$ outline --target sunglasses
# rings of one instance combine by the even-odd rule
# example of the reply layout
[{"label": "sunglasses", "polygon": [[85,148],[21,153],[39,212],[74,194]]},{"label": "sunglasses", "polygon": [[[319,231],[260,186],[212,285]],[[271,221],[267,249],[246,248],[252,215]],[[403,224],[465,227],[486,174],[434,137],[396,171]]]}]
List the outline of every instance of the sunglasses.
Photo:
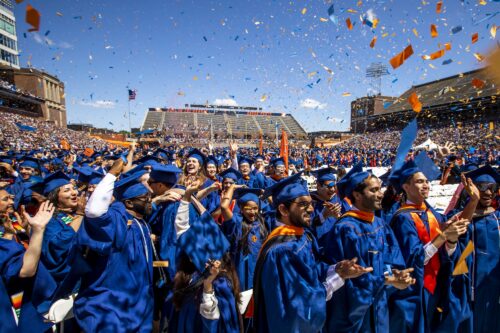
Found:
[{"label": "sunglasses", "polygon": [[488,188],[491,192],[495,193],[497,188],[497,184],[493,183],[480,183],[476,185],[479,191],[484,192],[488,190]]}]

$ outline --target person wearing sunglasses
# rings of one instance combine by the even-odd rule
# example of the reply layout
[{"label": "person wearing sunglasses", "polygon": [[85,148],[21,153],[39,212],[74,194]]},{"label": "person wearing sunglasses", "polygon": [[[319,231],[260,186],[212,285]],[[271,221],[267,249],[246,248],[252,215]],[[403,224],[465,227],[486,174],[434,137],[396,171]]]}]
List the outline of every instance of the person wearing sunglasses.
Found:
[{"label": "person wearing sunglasses", "polygon": [[344,284],[344,279],[354,278],[370,272],[372,268],[365,268],[356,264],[356,259],[339,261],[336,265],[330,265],[320,262],[317,244],[315,238],[310,231],[311,215],[313,211],[312,201],[307,188],[302,182],[301,173],[284,179],[266,189],[263,197],[271,197],[276,216],[274,223],[276,227],[264,241],[259,254],[254,273],[254,279],[253,298],[254,302],[253,321],[255,331],[264,333],[271,332],[306,332],[316,333],[322,330],[327,316],[326,301],[330,299],[336,290],[340,289]]},{"label": "person wearing sunglasses", "polygon": [[335,170],[329,167],[320,169],[315,172],[316,176],[316,191],[311,192],[311,197],[313,200],[314,210],[312,218],[312,226],[313,232],[317,238],[319,243],[321,243],[321,239],[324,234],[329,231],[335,222],[341,215],[341,205],[340,200],[337,194]]},{"label": "person wearing sunglasses", "polygon": [[473,253],[468,259],[468,270],[467,277],[463,279],[469,298],[473,314],[473,332],[500,332],[500,212],[498,207],[494,208],[494,201],[498,196],[498,185],[500,181],[500,174],[488,165],[464,174],[471,179],[479,190],[479,201],[465,236],[460,239],[460,245],[463,250],[468,246],[473,246]]}]

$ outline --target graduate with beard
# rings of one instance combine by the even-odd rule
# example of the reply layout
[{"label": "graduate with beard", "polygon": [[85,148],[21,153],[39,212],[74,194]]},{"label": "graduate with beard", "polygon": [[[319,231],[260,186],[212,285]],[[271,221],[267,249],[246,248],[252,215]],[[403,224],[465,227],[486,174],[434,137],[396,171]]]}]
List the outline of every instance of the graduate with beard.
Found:
[{"label": "graduate with beard", "polygon": [[254,331],[259,332],[320,332],[326,320],[326,301],[330,299],[335,290],[341,288],[344,283],[344,279],[357,277],[371,271],[371,268],[364,268],[356,264],[354,260],[344,260],[332,266],[319,262],[318,246],[315,239],[309,230],[313,208],[312,200],[306,187],[301,180],[301,173],[284,179],[267,189],[264,196],[272,195],[273,206],[276,210],[276,227],[267,238],[260,251],[255,270],[253,294],[254,306]]},{"label": "graduate with beard", "polygon": [[[153,263],[152,242],[149,229],[143,218],[151,213],[151,194],[144,184],[139,181],[144,172],[138,172],[115,183],[123,168],[124,163],[122,159],[117,159],[102,181],[98,184],[85,209],[85,219],[78,233],[77,244],[85,254],[87,263],[93,269],[82,277],[80,290],[74,304],[74,312],[76,320],[84,332],[151,332],[153,319]],[[116,201],[112,203],[114,195]]]}]

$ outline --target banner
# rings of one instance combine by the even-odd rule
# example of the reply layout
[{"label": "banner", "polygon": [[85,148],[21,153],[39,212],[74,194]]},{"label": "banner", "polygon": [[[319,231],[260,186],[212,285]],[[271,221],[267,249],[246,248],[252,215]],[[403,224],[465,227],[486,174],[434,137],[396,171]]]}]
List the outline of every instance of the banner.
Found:
[{"label": "banner", "polygon": [[281,156],[284,160],[286,174],[288,174],[288,140],[286,131],[283,128],[282,131],[281,141],[280,148],[280,158]]}]

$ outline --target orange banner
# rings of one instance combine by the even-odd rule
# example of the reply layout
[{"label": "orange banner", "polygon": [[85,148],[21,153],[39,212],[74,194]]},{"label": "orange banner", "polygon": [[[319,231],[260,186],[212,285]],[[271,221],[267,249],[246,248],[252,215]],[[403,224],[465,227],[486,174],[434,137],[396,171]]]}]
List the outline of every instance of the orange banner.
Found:
[{"label": "orange banner", "polygon": [[287,134],[285,130],[282,130],[281,142],[280,147],[280,158],[281,156],[284,160],[286,175],[288,175],[288,141]]},{"label": "orange banner", "polygon": [[259,154],[262,155],[263,153],[263,137],[262,133],[260,133],[259,146]]}]

